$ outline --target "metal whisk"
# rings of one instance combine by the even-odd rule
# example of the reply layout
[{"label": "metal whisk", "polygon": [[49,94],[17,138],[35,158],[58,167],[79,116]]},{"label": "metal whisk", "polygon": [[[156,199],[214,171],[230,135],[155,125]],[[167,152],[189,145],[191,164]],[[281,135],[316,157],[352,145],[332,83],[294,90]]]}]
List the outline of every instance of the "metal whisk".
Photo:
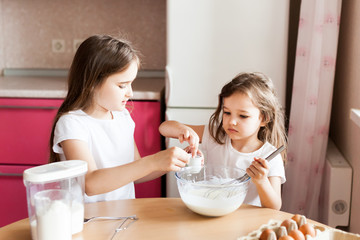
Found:
[{"label": "metal whisk", "polygon": [[[211,189],[205,192],[204,197],[207,198],[215,199],[221,196],[221,195],[224,196],[229,197],[234,195],[239,192],[235,190],[237,189],[235,187],[232,191],[232,188],[228,189],[223,189],[219,188],[221,189]],[[244,175],[240,177],[230,181],[219,184],[222,185],[229,185],[243,182],[251,178],[250,177],[246,172]],[[268,156],[265,159],[265,160],[270,161],[285,149],[284,145],[282,145]]]},{"label": "metal whisk", "polygon": [[[226,185],[235,183],[239,182],[240,183],[244,181],[249,178],[251,177],[249,176],[246,172],[243,176],[238,178],[225,183],[220,184],[222,185]],[[282,145],[268,156],[264,159],[268,161],[270,161],[271,160],[284,150],[284,145]]]}]

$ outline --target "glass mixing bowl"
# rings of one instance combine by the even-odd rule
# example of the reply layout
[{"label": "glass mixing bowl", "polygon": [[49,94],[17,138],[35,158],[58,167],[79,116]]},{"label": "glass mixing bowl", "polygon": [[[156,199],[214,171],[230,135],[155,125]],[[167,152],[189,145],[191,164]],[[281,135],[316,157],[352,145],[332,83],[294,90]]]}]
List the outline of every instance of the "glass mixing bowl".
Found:
[{"label": "glass mixing bowl", "polygon": [[246,173],[244,170],[232,167],[204,166],[199,173],[195,173],[189,168],[185,167],[180,171],[175,173],[178,187],[181,198],[188,208],[199,214],[207,216],[222,216],[231,213],[240,207],[244,200],[247,193],[250,178],[249,178],[243,182],[238,182],[230,184],[226,184],[230,181],[240,177]]}]

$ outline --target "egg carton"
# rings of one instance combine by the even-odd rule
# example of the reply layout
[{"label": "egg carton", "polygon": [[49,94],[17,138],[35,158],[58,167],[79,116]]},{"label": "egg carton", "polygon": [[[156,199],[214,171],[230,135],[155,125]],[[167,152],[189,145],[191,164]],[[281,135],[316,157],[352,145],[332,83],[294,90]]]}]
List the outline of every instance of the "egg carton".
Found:
[{"label": "egg carton", "polygon": [[[314,228],[316,232],[316,236],[314,237],[309,236],[311,235],[306,235],[305,239],[308,240],[360,240],[360,235],[351,233],[348,233],[337,229],[315,225],[313,225]],[[282,222],[278,220],[270,219],[268,223],[266,224],[261,225],[260,228],[252,232],[250,232],[247,236],[243,236],[236,239],[238,240],[259,240],[262,233],[265,229],[270,229],[274,230],[274,233],[278,231]]]}]

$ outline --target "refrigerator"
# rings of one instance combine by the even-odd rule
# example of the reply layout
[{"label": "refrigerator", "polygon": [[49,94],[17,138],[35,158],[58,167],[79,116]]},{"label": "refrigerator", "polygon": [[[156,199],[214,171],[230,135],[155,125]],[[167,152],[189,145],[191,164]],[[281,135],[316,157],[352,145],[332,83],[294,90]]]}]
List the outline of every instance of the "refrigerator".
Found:
[{"label": "refrigerator", "polygon": [[[186,124],[207,124],[210,116],[214,111],[217,105],[218,97],[222,87],[240,72],[249,71],[263,72],[273,80],[281,104],[285,107],[287,48],[289,8],[289,0],[272,1],[264,0],[167,0],[167,43],[166,84],[165,96],[166,110],[165,115],[167,120],[176,120]],[[167,197],[179,197],[174,173],[168,173],[166,177],[166,187]],[[166,139],[166,147],[178,146],[183,148],[188,144],[181,144],[175,139]]]}]

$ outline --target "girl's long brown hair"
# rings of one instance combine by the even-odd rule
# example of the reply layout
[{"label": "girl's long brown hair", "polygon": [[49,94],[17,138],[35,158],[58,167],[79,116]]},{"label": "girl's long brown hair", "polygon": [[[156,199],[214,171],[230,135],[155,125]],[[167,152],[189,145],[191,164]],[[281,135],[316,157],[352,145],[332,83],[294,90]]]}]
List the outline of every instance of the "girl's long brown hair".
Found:
[{"label": "girl's long brown hair", "polygon": [[[218,97],[218,105],[216,110],[209,119],[209,130],[210,134],[217,143],[224,144],[225,142],[226,133],[222,126],[223,103],[224,99],[235,93],[239,93],[246,94],[251,99],[253,103],[260,111],[266,123],[265,127],[261,127],[258,133],[258,139],[264,143],[267,141],[276,147],[283,145],[287,148],[287,140],[284,122],[285,123],[284,114],[275,92],[272,81],[268,77],[261,73],[240,73],[222,88],[221,92]],[[283,160],[286,162],[286,151],[282,151]]]},{"label": "girl's long brown hair", "polygon": [[94,89],[102,84],[106,78],[115,73],[121,72],[127,68],[131,62],[135,60],[140,66],[140,62],[137,51],[131,47],[130,43],[107,35],[95,35],[86,39],[79,47],[75,55],[69,71],[68,82],[68,92],[66,97],[59,109],[53,123],[50,141],[50,157],[49,162],[53,162],[60,161],[59,155],[54,152],[52,148],[54,143],[54,132],[56,124],[61,116],[73,110],[84,109],[88,108],[92,103]]}]

